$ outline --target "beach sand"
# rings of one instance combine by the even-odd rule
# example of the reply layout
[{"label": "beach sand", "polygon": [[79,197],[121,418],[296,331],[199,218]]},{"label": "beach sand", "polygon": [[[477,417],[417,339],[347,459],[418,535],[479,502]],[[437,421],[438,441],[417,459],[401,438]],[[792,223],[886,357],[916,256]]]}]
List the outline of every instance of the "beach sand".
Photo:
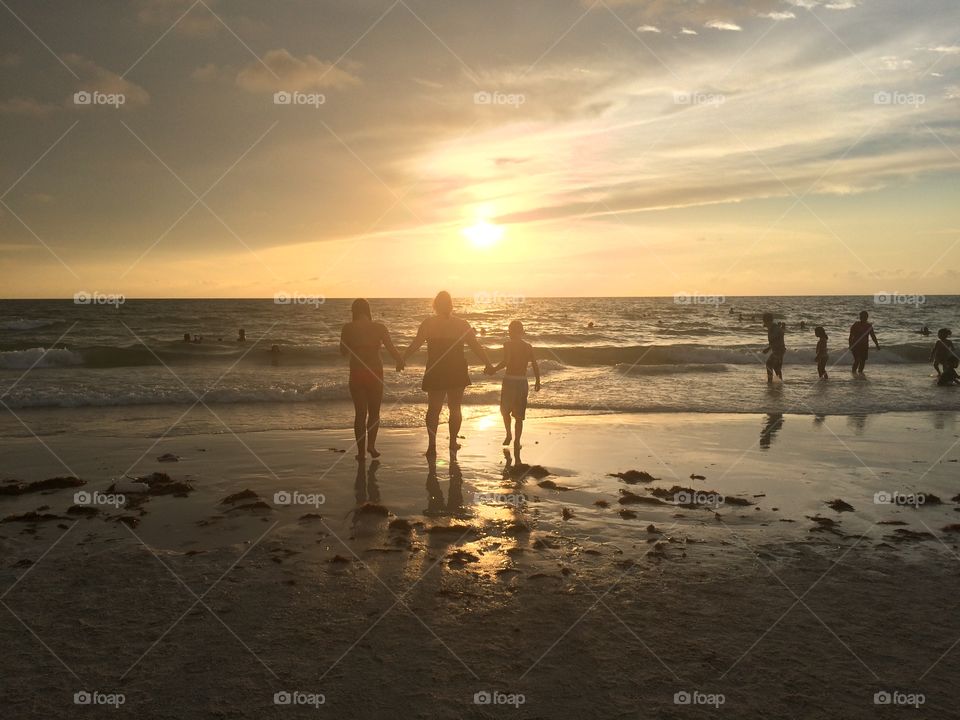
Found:
[{"label": "beach sand", "polygon": [[[875,705],[875,693],[901,693],[894,702],[920,702],[920,717],[948,717],[958,702],[958,416],[946,412],[854,417],[685,414],[530,417],[522,460],[535,467],[508,467],[501,447],[503,425],[493,409],[476,409],[464,426],[456,464],[441,455],[434,469],[423,456],[424,432],[384,429],[375,467],[355,463],[350,431],[271,431],[139,438],[129,427],[121,438],[103,432],[9,439],[0,451],[2,476],[24,482],[74,475],[87,482],[81,487],[0,495],[4,717],[75,717],[102,710],[74,705],[74,693],[123,693],[125,710],[144,718],[319,716],[314,705],[275,705],[275,692],[303,693],[296,701],[319,704],[319,712],[341,718],[707,717],[720,710],[737,717],[890,717],[907,710]],[[127,507],[72,508],[76,491],[108,493],[114,478],[167,473],[171,484],[154,479],[154,494]],[[875,503],[876,492],[923,500],[907,506]],[[626,482],[610,473],[648,472],[654,479]],[[493,704],[475,704],[476,693],[501,693]],[[177,462],[157,462],[165,452],[181,457]]]}]

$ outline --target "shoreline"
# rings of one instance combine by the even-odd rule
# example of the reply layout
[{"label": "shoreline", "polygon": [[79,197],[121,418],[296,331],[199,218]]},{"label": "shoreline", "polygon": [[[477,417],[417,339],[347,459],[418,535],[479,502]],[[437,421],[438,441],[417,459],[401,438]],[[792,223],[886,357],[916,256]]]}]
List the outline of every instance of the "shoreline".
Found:
[{"label": "shoreline", "polygon": [[[676,705],[675,692],[719,696],[737,716],[876,717],[875,692],[922,692],[925,711],[942,715],[956,703],[950,679],[960,670],[960,655],[948,651],[960,632],[960,619],[947,612],[931,622],[893,622],[928,607],[953,607],[960,535],[941,529],[960,520],[952,497],[960,451],[957,414],[911,413],[867,417],[865,423],[788,414],[776,428],[759,416],[651,415],[530,419],[525,430],[523,460],[550,473],[506,468],[499,417],[488,413],[465,421],[456,465],[441,455],[434,470],[422,455],[425,435],[421,429],[383,430],[379,468],[351,459],[351,430],[230,433],[147,439],[50,436],[48,451],[33,438],[11,440],[0,451],[4,475],[29,482],[67,474],[51,451],[88,482],[80,490],[108,492],[115,476],[167,473],[173,486],[123,508],[99,507],[95,515],[69,513],[77,487],[0,497],[1,516],[33,511],[58,517],[34,522],[0,522],[1,580],[10,591],[0,635],[8,651],[1,665],[13,714],[73,715],[72,694],[82,690],[124,694],[125,706],[148,718],[284,717],[293,710],[272,704],[276,691],[323,695],[322,709],[346,718],[395,717],[489,718],[507,711],[519,718],[635,715],[640,706],[661,717],[707,717],[715,708]],[[661,494],[676,485],[744,500],[751,505],[683,506]],[[913,507],[873,504],[874,491],[934,492],[942,503]],[[525,699],[516,707],[475,706],[474,694],[495,691]],[[647,471],[656,479],[629,482],[608,474]],[[625,492],[658,501],[619,503]],[[282,493],[302,496],[304,505],[284,505]],[[840,498],[853,510],[838,512],[825,504]],[[181,456],[179,462],[157,462],[165,452]]]}]

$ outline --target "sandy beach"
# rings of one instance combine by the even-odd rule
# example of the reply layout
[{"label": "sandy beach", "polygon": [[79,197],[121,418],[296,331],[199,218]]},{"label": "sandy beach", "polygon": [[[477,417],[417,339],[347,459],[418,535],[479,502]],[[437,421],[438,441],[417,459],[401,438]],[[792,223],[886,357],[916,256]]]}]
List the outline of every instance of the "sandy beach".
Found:
[{"label": "sandy beach", "polygon": [[[7,704],[17,717],[82,715],[73,694],[94,692],[94,704],[123,696],[123,710],[149,718],[278,717],[318,711],[345,718],[376,717],[706,717],[719,710],[741,717],[879,717],[915,700],[923,717],[945,717],[954,705],[960,624],[947,609],[955,605],[958,504],[952,499],[960,448],[955,414],[919,413],[848,417],[665,414],[531,418],[522,460],[509,466],[500,446],[503,430],[493,409],[476,408],[464,425],[457,463],[442,456],[433,468],[422,454],[422,430],[384,430],[379,463],[357,466],[347,431],[287,431],[146,438],[72,434],[8,440],[0,453],[7,492],[0,497],[5,621],[2,627]],[[121,506],[109,493],[123,474],[151,479],[150,494],[127,493]],[[33,491],[25,484],[59,476],[81,477],[83,486]],[[879,707],[874,694],[886,692],[896,707]],[[292,705],[274,704],[277,692],[290,692]]]}]

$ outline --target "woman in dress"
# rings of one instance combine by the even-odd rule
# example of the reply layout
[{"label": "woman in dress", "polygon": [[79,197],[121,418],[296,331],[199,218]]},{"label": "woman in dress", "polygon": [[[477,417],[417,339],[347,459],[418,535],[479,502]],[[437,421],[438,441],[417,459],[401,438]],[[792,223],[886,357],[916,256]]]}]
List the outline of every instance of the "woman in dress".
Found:
[{"label": "woman in dress", "polygon": [[354,430],[358,452],[357,459],[362,461],[367,451],[375,458],[380,455],[375,446],[379,427],[383,390],[383,368],[380,351],[384,346],[396,362],[398,371],[402,369],[402,359],[384,324],[372,321],[370,306],[366,299],[356,299],[351,306],[353,320],[343,326],[340,342],[341,355],[349,355],[350,371],[349,387],[355,410]]},{"label": "woman in dress", "polygon": [[457,440],[462,421],[461,405],[465,387],[471,384],[463,346],[467,344],[485,365],[485,372],[492,373],[492,367],[487,355],[468,322],[454,315],[452,298],[447,291],[440,291],[433,302],[434,315],[424,320],[419,327],[416,337],[400,358],[401,365],[426,342],[427,346],[427,363],[421,388],[428,393],[428,406],[426,420],[428,435],[428,448],[426,454],[430,457],[436,456],[436,438],[441,410],[446,399],[449,411],[449,443],[451,454],[455,454],[460,447]]}]

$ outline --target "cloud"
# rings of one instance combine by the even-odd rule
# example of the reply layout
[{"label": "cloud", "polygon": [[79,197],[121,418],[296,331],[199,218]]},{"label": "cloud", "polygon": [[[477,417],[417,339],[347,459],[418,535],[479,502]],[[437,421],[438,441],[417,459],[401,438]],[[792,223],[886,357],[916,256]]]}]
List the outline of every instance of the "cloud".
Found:
[{"label": "cloud", "polygon": [[349,71],[338,66],[320,60],[311,54],[299,59],[284,48],[268,51],[263,57],[262,62],[254,62],[242,69],[236,76],[236,84],[244,90],[254,93],[282,90],[298,90],[303,91],[326,88],[337,89],[360,83],[360,79]]},{"label": "cloud", "polygon": [[48,116],[57,109],[57,106],[28,98],[15,97],[4,101],[0,101],[0,114],[5,114],[18,115],[37,118],[43,118]]},{"label": "cloud", "polygon": [[852,9],[857,7],[857,3],[849,0],[840,0],[842,1],[828,3],[824,5],[825,8],[833,10],[845,10]]},{"label": "cloud", "polygon": [[212,82],[219,78],[222,74],[220,69],[215,63],[208,63],[208,64],[198,67],[190,74],[191,79],[200,82]]},{"label": "cloud", "polygon": [[954,46],[941,46],[931,47],[927,48],[928,51],[943,54],[949,55],[953,55],[960,54],[960,46],[952,45]]},{"label": "cloud", "polygon": [[[147,105],[150,100],[150,95],[145,89],[113,72],[99,66],[95,63],[77,54],[66,54],[63,60],[77,72],[81,80],[75,90],[96,91],[107,94],[122,94],[125,98],[124,107],[135,107]],[[67,102],[70,107],[74,106],[72,99]]]},{"label": "cloud", "polygon": [[724,31],[742,31],[742,28],[738,25],[732,22],[716,20],[712,20],[705,23],[704,27]]},{"label": "cloud", "polygon": [[641,25],[635,29],[640,33],[660,33],[661,31],[658,27],[651,25]]},{"label": "cloud", "polygon": [[796,15],[791,11],[774,11],[772,12],[760,13],[758,17],[775,20],[780,20],[795,19]]},{"label": "cloud", "polygon": [[680,34],[685,35],[697,35],[699,34],[695,31],[686,27],[682,27],[680,31]]}]

